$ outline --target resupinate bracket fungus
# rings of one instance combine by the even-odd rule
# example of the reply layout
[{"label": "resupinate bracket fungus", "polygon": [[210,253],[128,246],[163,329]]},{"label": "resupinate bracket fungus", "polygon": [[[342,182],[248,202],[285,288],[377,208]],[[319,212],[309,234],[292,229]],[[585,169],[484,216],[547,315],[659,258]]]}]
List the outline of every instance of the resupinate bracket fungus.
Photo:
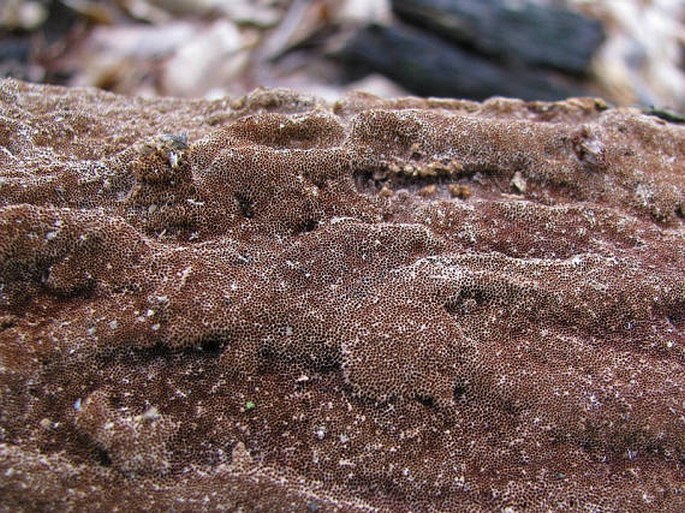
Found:
[{"label": "resupinate bracket fungus", "polygon": [[484,102],[406,98],[386,100],[355,92],[332,104],[288,90],[258,90],[238,100],[135,99],[87,89],[68,89],[1,80],[0,126],[6,151],[0,151],[0,511],[318,511],[322,512],[685,511],[685,408],[685,128],[678,120],[582,98],[544,104],[494,98]]}]

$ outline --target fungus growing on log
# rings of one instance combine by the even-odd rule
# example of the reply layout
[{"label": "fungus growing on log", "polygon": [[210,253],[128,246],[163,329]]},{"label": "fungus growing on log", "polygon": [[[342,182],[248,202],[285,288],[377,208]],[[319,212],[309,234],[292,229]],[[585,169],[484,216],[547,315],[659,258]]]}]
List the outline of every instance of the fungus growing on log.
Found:
[{"label": "fungus growing on log", "polygon": [[295,92],[258,90],[239,100],[132,99],[92,90],[38,86],[7,80],[0,84],[0,504],[8,511],[429,511],[683,511],[685,507],[685,128],[634,109],[612,109],[592,98],[544,104],[494,98],[485,102],[408,98],[386,101],[357,92],[332,104]]}]

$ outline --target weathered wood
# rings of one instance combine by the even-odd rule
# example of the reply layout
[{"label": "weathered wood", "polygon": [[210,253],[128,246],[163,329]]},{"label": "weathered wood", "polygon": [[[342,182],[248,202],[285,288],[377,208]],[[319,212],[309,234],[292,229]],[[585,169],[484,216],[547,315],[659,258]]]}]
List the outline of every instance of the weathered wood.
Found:
[{"label": "weathered wood", "polygon": [[458,97],[481,100],[495,95],[518,97],[525,99],[555,100],[587,93],[578,86],[567,81],[555,74],[543,70],[533,71],[520,66],[501,66],[483,57],[458,47],[425,32],[399,25],[390,27],[374,25],[360,30],[338,56],[347,63],[349,71],[361,75],[371,72],[382,73],[416,94],[427,96]]},{"label": "weathered wood", "polygon": [[594,53],[605,38],[599,21],[590,19],[570,10],[535,4],[529,1],[515,2],[500,0],[392,0],[393,11],[402,19],[409,23],[429,29],[435,33],[485,54],[498,57],[508,61],[518,61],[532,65],[548,67],[574,74],[582,74],[587,71]]}]

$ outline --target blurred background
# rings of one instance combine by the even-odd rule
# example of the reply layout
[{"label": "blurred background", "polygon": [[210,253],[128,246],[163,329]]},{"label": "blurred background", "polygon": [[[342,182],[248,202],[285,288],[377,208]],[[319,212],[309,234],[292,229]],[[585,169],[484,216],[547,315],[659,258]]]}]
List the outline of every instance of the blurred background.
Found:
[{"label": "blurred background", "polygon": [[412,94],[482,100],[493,95],[512,96],[532,100],[552,100],[574,95],[599,95],[612,104],[662,108],[674,113],[685,111],[685,0],[144,0],[0,0],[0,76],[36,82],[76,86],[93,86],[119,93],[148,96],[213,97],[241,95],[259,86],[296,88],[334,100],[350,89],[362,89],[384,97]]}]

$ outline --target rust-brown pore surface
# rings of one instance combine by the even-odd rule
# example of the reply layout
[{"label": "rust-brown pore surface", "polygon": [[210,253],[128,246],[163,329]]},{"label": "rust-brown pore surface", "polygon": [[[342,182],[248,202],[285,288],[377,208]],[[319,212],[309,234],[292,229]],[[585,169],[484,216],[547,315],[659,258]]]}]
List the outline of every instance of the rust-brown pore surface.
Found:
[{"label": "rust-brown pore surface", "polygon": [[87,89],[67,89],[0,81],[0,508],[4,511],[415,511],[685,511],[685,129],[631,109],[609,109],[599,100],[574,99],[554,104],[495,99],[482,103],[413,99],[386,101],[358,93],[333,104],[289,91],[257,91],[240,100],[194,101],[127,98]]}]

